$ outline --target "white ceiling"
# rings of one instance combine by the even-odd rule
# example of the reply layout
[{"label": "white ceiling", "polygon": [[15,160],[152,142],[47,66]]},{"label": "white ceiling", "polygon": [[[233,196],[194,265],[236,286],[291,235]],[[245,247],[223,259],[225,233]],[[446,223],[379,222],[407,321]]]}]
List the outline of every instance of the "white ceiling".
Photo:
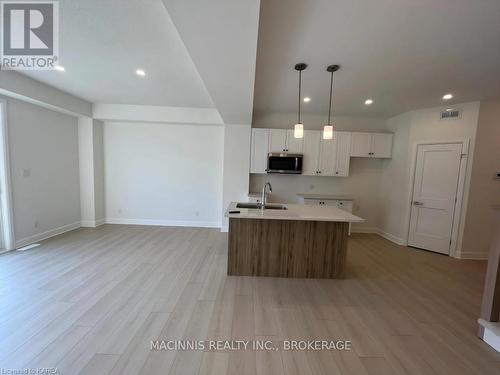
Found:
[{"label": "white ceiling", "polygon": [[252,117],[259,11],[260,0],[162,0],[180,34],[220,114],[226,124],[251,124]]},{"label": "white ceiling", "polygon": [[[60,4],[60,60],[67,72],[47,71],[32,71],[24,73],[38,80],[95,103],[103,103],[192,107],[214,107],[212,100],[161,0],[62,0]],[[144,78],[138,77],[135,73],[136,68],[143,68],[148,75]]]},{"label": "white ceiling", "polygon": [[[335,113],[388,116],[419,108],[441,105],[443,93],[454,93],[453,103],[500,97],[500,0],[494,0],[307,0],[263,0],[261,6],[254,101],[254,113],[295,112],[297,107],[297,74],[293,67],[296,62],[306,62],[310,65],[303,75],[303,95],[312,97],[311,103],[303,104],[304,112],[328,114],[329,73],[325,71],[327,65],[335,63],[342,66],[336,77],[334,107]],[[363,104],[366,98],[373,98],[374,103],[370,108]]]}]

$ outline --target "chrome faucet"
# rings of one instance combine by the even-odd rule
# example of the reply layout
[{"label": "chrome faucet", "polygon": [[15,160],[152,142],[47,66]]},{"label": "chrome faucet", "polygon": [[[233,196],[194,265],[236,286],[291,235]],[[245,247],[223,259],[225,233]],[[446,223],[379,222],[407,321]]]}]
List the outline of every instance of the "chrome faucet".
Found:
[{"label": "chrome faucet", "polygon": [[267,203],[267,187],[269,187],[269,192],[272,192],[272,187],[270,183],[268,182],[266,182],[263,187],[262,192],[262,196],[260,206],[261,209],[264,209]]}]

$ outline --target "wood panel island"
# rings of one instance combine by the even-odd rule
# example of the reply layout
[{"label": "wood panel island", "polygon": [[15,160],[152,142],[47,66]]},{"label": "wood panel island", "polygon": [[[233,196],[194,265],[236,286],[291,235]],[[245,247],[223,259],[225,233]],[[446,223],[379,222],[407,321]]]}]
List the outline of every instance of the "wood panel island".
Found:
[{"label": "wood panel island", "polygon": [[275,209],[243,208],[248,204],[232,202],[226,211],[225,216],[229,218],[228,259],[228,275],[247,276],[259,276],[297,278],[323,278],[332,279],[344,277],[347,250],[349,222],[364,222],[364,220],[348,212],[332,206],[312,206],[297,204],[285,204],[286,209],[279,209],[278,205],[268,205]]}]

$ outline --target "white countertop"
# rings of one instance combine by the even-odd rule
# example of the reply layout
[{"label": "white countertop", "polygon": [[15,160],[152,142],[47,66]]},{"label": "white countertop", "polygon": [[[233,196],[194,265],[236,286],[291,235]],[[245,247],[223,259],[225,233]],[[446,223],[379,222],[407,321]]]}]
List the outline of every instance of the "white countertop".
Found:
[{"label": "white countertop", "polygon": [[[231,202],[225,213],[225,217],[232,218],[263,219],[288,220],[307,221],[321,221],[344,222],[355,222],[360,223],[365,221],[365,220],[350,213],[333,206],[318,206],[298,204],[284,204],[287,208],[287,210],[266,209],[267,210],[239,208],[236,208],[237,202]],[[229,214],[229,212],[234,210],[240,211],[240,213],[234,214]]]},{"label": "white countertop", "polygon": [[305,194],[297,194],[297,196],[306,199],[314,199],[333,200],[354,200],[353,197],[345,195],[341,195],[321,194],[307,194],[303,193]]}]

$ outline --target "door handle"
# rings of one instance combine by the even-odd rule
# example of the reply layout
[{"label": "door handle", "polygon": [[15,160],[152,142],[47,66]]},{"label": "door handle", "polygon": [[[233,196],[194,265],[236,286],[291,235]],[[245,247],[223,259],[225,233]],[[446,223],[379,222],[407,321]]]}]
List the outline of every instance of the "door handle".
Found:
[{"label": "door handle", "polygon": [[413,205],[418,206],[423,206],[424,204],[424,203],[417,201],[413,201]]}]

